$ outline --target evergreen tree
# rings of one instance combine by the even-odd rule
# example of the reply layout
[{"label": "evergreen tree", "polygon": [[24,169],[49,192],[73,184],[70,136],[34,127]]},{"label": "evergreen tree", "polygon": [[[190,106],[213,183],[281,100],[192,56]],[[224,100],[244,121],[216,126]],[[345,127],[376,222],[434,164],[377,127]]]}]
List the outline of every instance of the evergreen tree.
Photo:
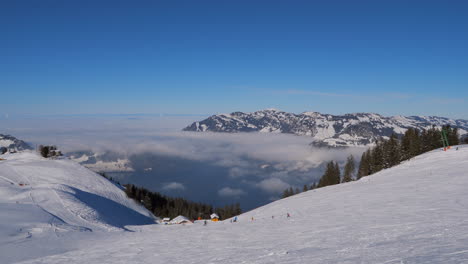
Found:
[{"label": "evergreen tree", "polygon": [[370,170],[370,157],[371,153],[369,148],[367,151],[362,154],[358,169],[357,178],[358,179],[362,178],[362,177],[370,175],[371,171]]},{"label": "evergreen tree", "polygon": [[318,186],[319,188],[324,187],[330,185],[330,174],[332,174],[334,169],[333,164],[334,163],[331,162],[327,163],[325,173],[324,173],[319,181]]},{"label": "evergreen tree", "polygon": [[338,164],[332,161],[331,161],[326,165],[326,170],[319,182],[318,185],[319,188],[331,185],[339,184],[340,182],[340,173],[339,169]]},{"label": "evergreen tree", "polygon": [[308,187],[307,184],[304,184],[303,188],[303,192],[304,192],[308,191]]},{"label": "evergreen tree", "polygon": [[335,162],[334,165],[333,183],[334,184],[339,184],[341,181],[341,174],[339,166],[337,162]]},{"label": "evergreen tree", "polygon": [[431,143],[430,130],[423,130],[421,133],[421,152],[424,153],[430,150],[431,150]]},{"label": "evergreen tree", "polygon": [[144,198],[143,203],[144,207],[148,209],[148,210],[152,210],[153,206],[152,200],[149,194],[146,194]]},{"label": "evergreen tree", "polygon": [[374,173],[379,171],[383,169],[384,167],[384,161],[383,146],[383,142],[379,140],[376,144],[377,145],[373,147],[370,152],[371,153],[370,157],[370,161],[371,173]]},{"label": "evergreen tree", "polygon": [[49,155],[49,147],[47,146],[39,145],[39,151],[42,157],[47,158]]},{"label": "evergreen tree", "polygon": [[347,161],[344,168],[344,172],[342,182],[349,182],[353,180],[355,168],[355,163],[354,158],[351,154],[347,159]]},{"label": "evergreen tree", "polygon": [[316,184],[315,182],[311,185],[310,190],[312,190],[317,188],[317,183]]},{"label": "evergreen tree", "polygon": [[234,213],[234,215],[240,215],[242,212],[240,205],[240,204],[239,202],[235,204]]},{"label": "evergreen tree", "polygon": [[414,129],[414,130],[411,141],[410,150],[411,157],[414,157],[421,154],[421,140],[419,130]]},{"label": "evergreen tree", "polygon": [[448,125],[446,126],[447,132],[447,136],[449,143],[450,146],[459,145],[459,139],[458,128],[451,128],[450,125]]},{"label": "evergreen tree", "polygon": [[441,140],[441,131],[434,126],[428,131],[428,135],[430,144],[428,148],[427,147],[427,151],[430,151],[439,148],[443,147],[443,144]]},{"label": "evergreen tree", "polygon": [[410,134],[412,133],[412,129],[411,128],[406,131],[401,140],[401,161],[403,161],[408,159],[411,157],[410,152],[410,147],[411,141],[410,143],[411,138]]},{"label": "evergreen tree", "polygon": [[296,187],[294,195],[295,194],[299,194],[301,192],[299,188]]},{"label": "evergreen tree", "polygon": [[383,152],[384,168],[389,168],[399,164],[400,160],[401,160],[400,153],[400,149],[398,139],[398,137],[394,133],[390,136],[389,140],[386,140],[383,144]]},{"label": "evergreen tree", "polygon": [[402,136],[401,147],[401,154],[402,152],[401,160],[407,160],[422,153],[421,143],[421,139],[418,130],[411,128],[409,128],[405,133],[403,137]]}]

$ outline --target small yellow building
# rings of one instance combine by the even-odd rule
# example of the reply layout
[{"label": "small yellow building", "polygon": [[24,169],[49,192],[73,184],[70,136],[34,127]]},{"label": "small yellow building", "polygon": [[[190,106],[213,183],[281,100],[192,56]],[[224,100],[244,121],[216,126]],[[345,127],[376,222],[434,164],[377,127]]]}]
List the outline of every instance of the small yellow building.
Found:
[{"label": "small yellow building", "polygon": [[218,220],[219,222],[219,216],[215,213],[214,213],[210,215],[211,219],[211,221],[217,222]]}]

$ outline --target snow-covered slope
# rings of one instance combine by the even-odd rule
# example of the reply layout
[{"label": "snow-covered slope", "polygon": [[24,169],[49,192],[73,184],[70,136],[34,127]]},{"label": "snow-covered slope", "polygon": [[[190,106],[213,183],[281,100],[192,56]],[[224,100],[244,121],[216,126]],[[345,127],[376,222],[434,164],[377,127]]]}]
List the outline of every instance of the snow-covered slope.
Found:
[{"label": "snow-covered slope", "polygon": [[[0,155],[0,158],[5,159],[0,161],[0,225],[9,227],[7,232],[19,237],[33,235],[34,232],[42,232],[46,229],[57,231],[74,230],[88,231],[120,229],[128,225],[150,224],[154,222],[150,213],[145,209],[126,197],[125,193],[117,186],[102,177],[74,162],[66,159],[45,159],[33,152],[26,151],[20,153]],[[7,229],[1,228],[0,233]]]},{"label": "snow-covered slope", "polygon": [[236,112],[229,114],[224,114],[214,115],[200,122],[195,122],[183,130],[188,131],[194,131],[231,132],[254,132],[277,133],[287,133],[299,135],[311,136],[313,140],[313,144],[320,146],[347,146],[366,145],[375,142],[375,140],[381,137],[389,137],[392,133],[403,134],[408,128],[427,129],[436,126],[449,125],[460,128],[460,135],[466,134],[468,130],[468,120],[455,120],[443,117],[427,116],[414,116],[406,117],[402,116],[386,117],[372,113],[361,113],[338,115],[323,114],[316,112],[306,112],[299,114],[289,113],[273,109],[269,109],[250,113]]},{"label": "snow-covered slope", "polygon": [[[216,223],[211,222],[205,227],[200,221],[193,225],[175,225],[171,226],[157,225],[134,227],[135,232],[112,232],[86,240],[87,244],[71,249],[69,252],[31,259],[25,263],[199,263],[407,263],[468,263],[468,147],[464,146],[457,150],[453,148],[447,152],[436,150],[419,156],[398,166],[354,182],[327,187],[310,191],[277,201],[242,215],[237,223],[226,221]],[[0,243],[0,253],[4,253]],[[292,217],[286,218],[288,212]]]}]

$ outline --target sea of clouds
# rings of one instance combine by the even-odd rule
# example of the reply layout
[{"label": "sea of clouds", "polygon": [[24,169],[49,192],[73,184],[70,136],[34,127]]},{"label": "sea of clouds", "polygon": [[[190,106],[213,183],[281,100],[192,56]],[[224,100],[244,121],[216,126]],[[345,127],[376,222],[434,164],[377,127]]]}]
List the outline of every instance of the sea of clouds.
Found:
[{"label": "sea of clouds", "polygon": [[332,160],[342,163],[351,153],[358,159],[364,149],[360,148],[336,149],[311,147],[311,138],[286,134],[256,133],[215,133],[185,132],[181,130],[192,122],[205,118],[200,116],[159,116],[137,115],[117,115],[113,116],[89,116],[17,118],[0,120],[0,133],[13,135],[33,144],[51,144],[56,145],[65,152],[86,151],[97,153],[111,153],[117,157],[129,159],[136,172],[113,175],[121,181],[141,185],[156,191],[219,205],[227,203],[240,202],[243,207],[248,209],[278,198],[284,190],[290,186],[301,189],[304,184],[309,185],[317,181],[323,172],[323,163]]}]

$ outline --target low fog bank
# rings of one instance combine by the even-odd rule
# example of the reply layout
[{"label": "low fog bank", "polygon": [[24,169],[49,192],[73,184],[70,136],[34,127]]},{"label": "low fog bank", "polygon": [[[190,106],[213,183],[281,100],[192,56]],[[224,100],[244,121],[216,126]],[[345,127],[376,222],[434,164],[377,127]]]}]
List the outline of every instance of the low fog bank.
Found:
[{"label": "low fog bank", "polygon": [[124,183],[131,183],[170,195],[180,196],[197,201],[207,202],[219,206],[229,203],[240,202],[244,209],[250,209],[279,198],[283,190],[290,186],[301,189],[304,184],[309,185],[318,180],[323,172],[323,163],[332,160],[343,163],[347,156],[352,154],[358,159],[364,149],[360,148],[337,149],[319,148],[310,146],[311,138],[285,134],[241,133],[234,134],[214,133],[181,132],[181,129],[201,117],[133,117],[118,116],[114,117],[72,118],[62,119],[57,118],[25,120],[10,122],[8,127],[0,125],[0,133],[7,133],[35,144],[55,144],[65,152],[87,151],[100,154],[103,161],[110,161],[120,159],[127,159],[134,172],[114,172],[110,175]]}]

